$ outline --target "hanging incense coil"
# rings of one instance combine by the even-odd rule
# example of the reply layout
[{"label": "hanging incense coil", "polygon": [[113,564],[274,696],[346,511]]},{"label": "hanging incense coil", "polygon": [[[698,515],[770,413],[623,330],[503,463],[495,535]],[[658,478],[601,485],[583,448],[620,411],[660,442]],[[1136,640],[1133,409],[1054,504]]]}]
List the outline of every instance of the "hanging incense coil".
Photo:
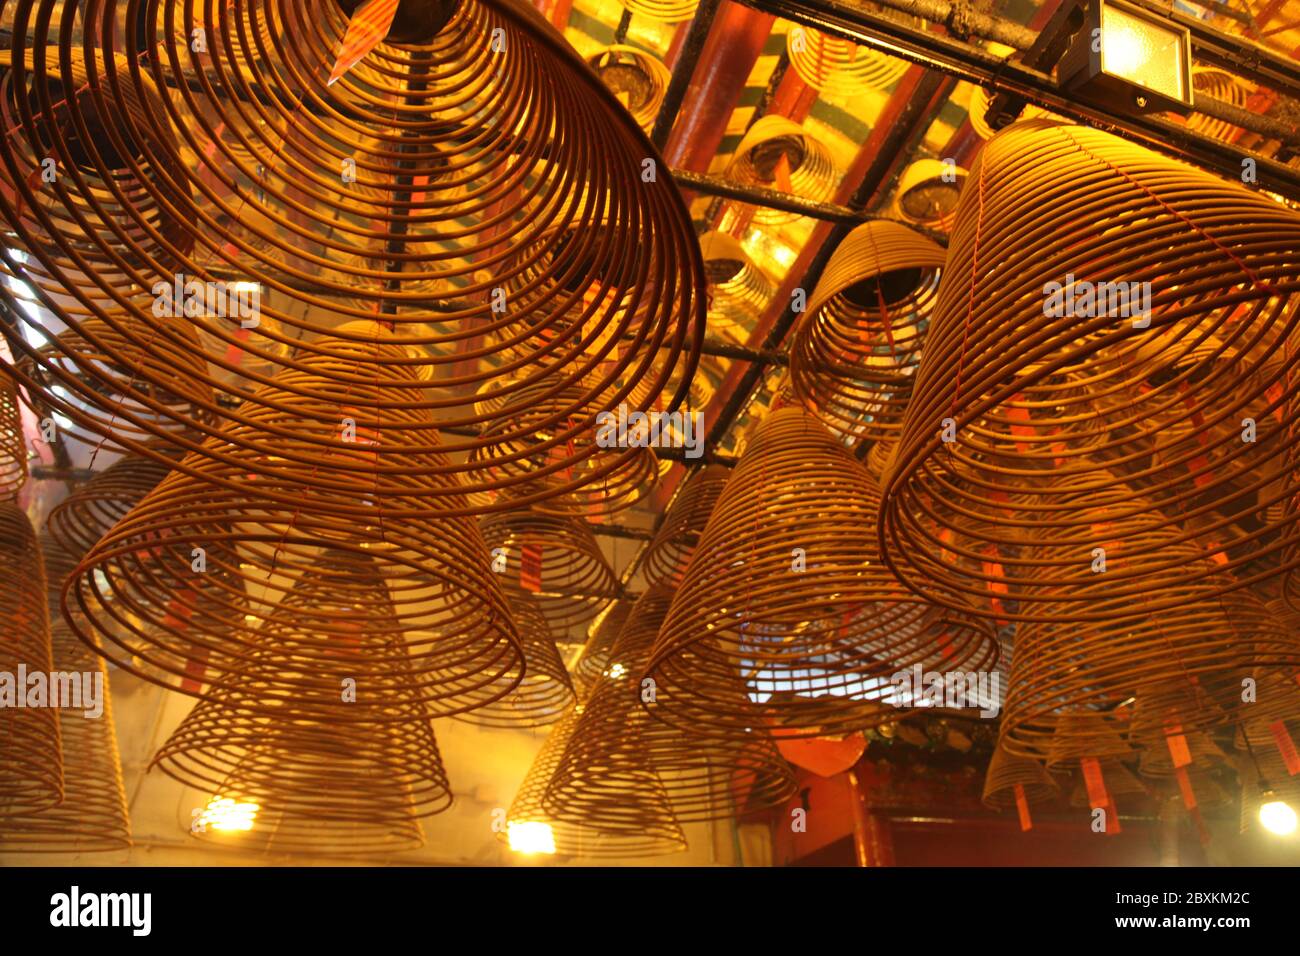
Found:
[{"label": "hanging incense coil", "polygon": [[[192,832],[208,840],[275,851],[353,853],[408,849],[424,845],[419,820],[449,808],[452,797],[427,711],[419,704],[383,688],[385,720],[370,726],[320,716],[330,708],[340,712],[349,707],[335,691],[329,699],[306,700],[302,709],[290,702],[273,718],[243,708],[260,705],[263,681],[277,682],[273,638],[262,655],[252,658],[233,686],[219,688],[197,704],[155,756],[150,766],[216,800],[256,805],[256,816],[247,830],[226,830],[212,803],[198,814]],[[341,659],[333,666],[334,677],[352,673]],[[358,701],[373,691],[358,683]]]},{"label": "hanging incense coil", "polygon": [[13,500],[27,479],[28,451],[22,425],[21,409],[14,384],[8,377],[0,374],[0,500]]},{"label": "hanging incense coil", "polygon": [[[0,701],[0,820],[40,813],[60,803],[65,795],[61,752],[59,710],[49,705],[52,669],[50,622],[46,604],[46,579],[36,533],[23,510],[12,502],[0,502],[0,618],[5,622],[0,637]],[[33,698],[27,677],[45,675],[43,699]]]},{"label": "hanging incense coil", "polygon": [[[795,791],[794,776],[765,731],[756,724],[750,732],[727,739],[694,736],[659,720],[641,705],[647,686],[641,679],[652,643],[671,601],[671,591],[659,584],[646,590],[633,607],[613,646],[605,676],[590,693],[578,723],[542,802],[547,813],[559,820],[613,830],[641,831],[643,819],[635,803],[627,802],[625,794],[644,785],[646,771],[658,772],[677,818],[683,823],[734,816],[743,812],[780,805]],[[744,687],[737,679],[732,704],[744,707]]]},{"label": "hanging incense coil", "polygon": [[643,770],[637,785],[629,787],[620,797],[626,819],[637,822],[636,828],[623,827],[603,829],[598,819],[583,823],[557,819],[546,811],[544,798],[582,716],[583,706],[576,704],[570,706],[548,735],[512,801],[507,816],[507,831],[497,835],[504,840],[510,839],[510,830],[519,827],[543,827],[548,830],[555,854],[563,856],[633,858],[661,856],[686,850],[687,843],[662,784],[653,770]]},{"label": "hanging incense coil", "polygon": [[952,163],[934,159],[926,158],[913,162],[900,177],[894,200],[894,213],[905,222],[945,232],[951,232],[962,190],[968,177],[968,171]]},{"label": "hanging incense coil", "polygon": [[555,723],[576,697],[571,679],[557,648],[555,639],[536,598],[525,594],[510,596],[510,604],[523,652],[525,666],[523,679],[500,699],[460,715],[456,719],[483,726],[510,728],[540,727]]},{"label": "hanging incense coil", "polygon": [[679,583],[729,477],[729,468],[714,464],[692,472],[687,476],[665,511],[663,519],[642,559],[642,567],[647,581],[651,583],[667,582],[675,586]]},{"label": "hanging incense coil", "polygon": [[[70,116],[89,168],[130,171],[130,187],[69,172],[45,188],[7,181],[0,216],[17,238],[5,266],[13,277],[34,287],[55,321],[25,315],[6,283],[0,292],[19,320],[4,330],[24,386],[92,432],[109,422],[74,415],[127,367],[134,391],[151,394],[175,387],[178,369],[198,388],[229,389],[230,316],[189,313],[189,360],[157,368],[127,359],[157,335],[154,309],[167,303],[153,288],[181,281],[256,283],[266,335],[296,344],[293,356],[265,348],[267,366],[240,366],[235,399],[248,402],[272,383],[305,397],[320,389],[284,372],[303,372],[306,355],[337,357],[340,338],[364,350],[396,334],[419,352],[400,361],[427,368],[415,397],[393,393],[390,380],[367,403],[374,417],[395,408],[421,412],[419,443],[430,447],[435,427],[450,437],[442,474],[460,473],[467,490],[500,488],[499,469],[534,432],[554,431],[555,472],[580,466],[596,450],[585,446],[570,459],[567,442],[601,410],[675,408],[685,398],[704,332],[704,274],[684,203],[666,175],[642,181],[642,160],[662,163],[653,146],[606,87],[531,8],[514,0],[483,0],[438,6],[402,24],[332,86],[326,81],[349,22],[344,8],[317,0],[271,0],[208,12],[206,52],[181,41],[194,10],[168,3],[150,12],[141,47],[126,58],[119,35],[98,25],[121,19],[111,0],[86,36],[105,52],[93,62],[72,66],[71,34],[59,48],[29,47],[20,36],[10,58],[16,111],[0,164],[26,175],[61,128],[23,106],[29,98],[48,107],[65,90],[84,87]],[[598,343],[616,339],[618,345],[579,392],[517,429],[496,424],[523,419],[537,399],[525,386],[560,395]],[[132,421],[132,426],[163,439],[222,410],[208,405],[153,408],[170,421]],[[65,228],[40,206],[41,192],[59,199],[50,209],[86,209],[77,269],[66,266]],[[12,15],[41,35],[62,9],[51,0],[22,0]],[[125,345],[87,334],[83,319],[114,319]],[[564,232],[576,235],[574,253],[557,264],[543,240]],[[88,200],[102,187],[124,209],[124,227]],[[310,367],[343,390],[353,383],[349,373],[326,362]],[[533,285],[498,311],[495,292],[518,287],[525,274]],[[473,395],[481,391],[499,401],[487,418],[472,411]],[[114,435],[127,450],[147,455],[141,434]],[[596,292],[582,325],[572,325],[574,305]],[[55,331],[44,354],[23,332]],[[537,486],[544,495],[563,496],[577,489],[564,483]],[[87,117],[113,117],[115,122],[89,136]],[[82,339],[104,354],[76,362]],[[54,375],[59,356],[77,365],[77,374]],[[217,424],[198,422],[201,432],[213,438]]]},{"label": "hanging incense coil", "polygon": [[895,438],[909,399],[915,370],[921,359],[924,332],[933,309],[945,251],[935,243],[901,224],[879,219],[854,228],[834,252],[807,305],[791,347],[790,381],[797,396],[833,429],[856,438],[876,441]]},{"label": "hanging incense coil", "polygon": [[1039,760],[1015,755],[998,746],[995,750],[986,772],[981,801],[991,810],[1005,811],[1017,807],[1017,786],[1028,806],[1057,802],[1060,798],[1060,786]]},{"label": "hanging incense coil", "polygon": [[[1147,796],[1151,793],[1148,788],[1128,767],[1116,760],[1102,760],[1100,765],[1107,792],[1113,798],[1120,796]],[[1079,772],[1071,790],[1069,801],[1070,806],[1075,809],[1092,808],[1092,804],[1083,775]]]},{"label": "hanging incense coil", "polygon": [[866,89],[884,92],[894,85],[908,69],[908,61],[799,25],[791,28],[786,36],[786,53],[799,78],[825,95],[837,98],[850,97]]},{"label": "hanging incense coil", "polygon": [[31,853],[107,852],[131,847],[132,841],[108,678],[102,658],[91,652],[57,616],[60,585],[77,562],[50,538],[44,536],[41,545],[48,574],[48,592],[52,615],[52,668],[57,671],[88,676],[103,688],[96,693],[103,706],[99,716],[88,716],[86,711],[66,708],[58,711],[63,765],[64,797],[61,804],[33,814],[0,818],[0,851]]},{"label": "hanging incense coil", "polygon": [[723,232],[711,231],[700,236],[699,241],[710,292],[708,322],[710,331],[723,334],[738,341],[744,341],[770,302],[775,292],[774,286],[737,239]]},{"label": "hanging incense coil", "polygon": [[[1096,759],[1104,765],[1133,759],[1138,752],[1127,739],[1127,722],[1129,715],[1126,709],[1119,712],[1104,713],[1100,712],[1064,714],[1056,721],[1051,736],[1043,742],[1043,749],[1038,755],[1050,770],[1074,768],[1081,759]],[[1012,753],[1017,753],[1003,737],[999,742]]]},{"label": "hanging incense coil", "polygon": [[948,671],[983,672],[994,666],[998,653],[996,634],[988,623],[917,601],[888,572],[874,547],[873,529],[878,500],[873,480],[842,444],[802,407],[788,406],[768,414],[750,441],[712,512],[657,639],[647,672],[659,687],[658,717],[712,733],[745,735],[747,728],[766,722],[780,727],[783,736],[829,736],[870,726],[895,707],[909,705],[911,698],[895,681],[896,675]]},{"label": "hanging incense coil", "polygon": [[611,603],[591,626],[589,636],[572,668],[572,674],[580,689],[581,695],[584,699],[602,677],[608,676],[614,642],[625,625],[633,606],[632,602],[622,600]]},{"label": "hanging incense coil", "polygon": [[[742,185],[770,188],[816,202],[831,201],[840,175],[826,146],[799,125],[777,114],[768,114],[758,119],[744,135],[726,172],[727,178]],[[788,224],[800,218],[799,214],[765,207],[755,207],[754,223],[771,226]]]},{"label": "hanging incense coil", "polygon": [[[218,474],[243,489],[237,493],[174,470],[97,543],[66,588],[65,609],[85,617],[78,630],[84,641],[101,642],[104,655],[146,679],[198,696],[206,686],[228,687],[263,641],[258,610],[283,605],[283,593],[310,595],[298,612],[298,636],[284,642],[297,651],[278,682],[267,679],[265,708],[277,713],[277,703],[321,686],[315,662],[350,654],[358,632],[382,636],[396,649],[356,660],[353,675],[359,684],[373,678],[424,701],[433,714],[444,715],[487,704],[508,692],[518,679],[522,651],[477,525],[471,520],[402,518],[400,494],[375,494],[366,486],[329,495],[322,479],[311,485],[282,480],[279,487],[297,498],[297,505],[280,505],[263,478],[239,483],[243,470],[232,464]],[[332,717],[336,720],[391,719],[362,694],[355,705]],[[216,458],[195,456],[198,470],[213,469]],[[361,516],[333,513],[361,506]]]},{"label": "hanging incense coil", "polygon": [[617,594],[618,582],[587,523],[579,519],[526,509],[498,512],[484,517],[480,523],[484,540],[495,561],[502,588],[512,601],[516,599],[535,605],[550,630],[558,636],[592,620]]},{"label": "hanging incense coil", "polygon": [[692,19],[698,4],[698,0],[622,0],[623,7],[634,15],[647,17],[665,23],[680,23]]},{"label": "hanging incense coil", "polygon": [[661,60],[641,49],[624,45],[612,45],[586,58],[587,63],[644,130],[651,127],[656,119],[670,80],[670,72]]},{"label": "hanging incense coil", "polygon": [[[1194,732],[1183,735],[1191,762],[1183,765],[1190,771],[1205,773],[1225,766],[1227,758],[1222,749],[1204,732]],[[1150,777],[1173,777],[1177,772],[1170,746],[1166,740],[1158,740],[1143,748],[1139,762],[1139,774]]]},{"label": "hanging incense coil", "polygon": [[863,462],[868,472],[879,482],[891,462],[897,447],[893,442],[877,441],[872,444]]},{"label": "hanging incense coil", "polygon": [[72,491],[47,517],[46,529],[62,549],[72,555],[84,555],[169,473],[169,469],[159,461],[126,455]]},{"label": "hanging incense coil", "polygon": [[[885,483],[880,526],[884,557],[907,585],[941,603],[982,589],[990,577],[967,567],[939,567],[932,559],[941,530],[956,532],[994,549],[1017,548],[1019,566],[1062,578],[1061,556],[1048,556],[1063,538],[1091,542],[1096,519],[1090,492],[1114,488],[1117,478],[1141,494],[1116,516],[1132,520],[1116,538],[1131,564],[1106,575],[1112,610],[1126,597],[1145,596],[1148,614],[1183,602],[1177,589],[1151,593],[1150,573],[1167,570],[1187,584],[1206,580],[1216,594],[1276,573],[1276,569],[1237,574],[1237,570],[1281,549],[1276,526],[1234,532],[1236,513],[1247,507],[1260,514],[1296,486],[1290,478],[1281,492],[1259,493],[1278,477],[1266,463],[1286,453],[1282,429],[1263,432],[1256,442],[1242,441],[1241,421],[1266,419],[1290,399],[1294,359],[1285,347],[1299,314],[1300,283],[1292,264],[1300,242],[1300,217],[1270,200],[1095,130],[1029,120],[1006,128],[984,148],[960,207],[933,321],[900,437],[899,453]],[[1016,411],[1016,399],[1067,368],[1089,388]],[[1050,613],[1022,587],[1005,581],[1019,621]],[[1188,357],[1212,336],[1236,353],[1235,363]],[[1051,611],[1059,621],[1101,618],[1068,599]],[[1166,429],[1171,417],[1200,421],[1205,441]],[[955,468],[978,462],[985,479],[978,485],[958,485]],[[1087,225],[1063,246],[1057,225],[1066,220]],[[997,496],[1019,495],[1016,515],[1005,515]],[[1182,542],[1225,559],[1196,560]],[[1051,477],[1026,490],[1024,477],[1050,471]],[[1096,283],[1106,283],[1103,308],[1096,309]],[[944,419],[951,419],[952,442],[943,440]]]}]

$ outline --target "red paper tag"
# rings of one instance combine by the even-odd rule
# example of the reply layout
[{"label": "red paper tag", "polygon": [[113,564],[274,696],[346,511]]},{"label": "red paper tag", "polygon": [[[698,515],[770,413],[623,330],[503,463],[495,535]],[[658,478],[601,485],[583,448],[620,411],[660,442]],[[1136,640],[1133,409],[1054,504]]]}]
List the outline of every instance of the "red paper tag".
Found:
[{"label": "red paper tag", "polygon": [[1293,776],[1300,772],[1300,756],[1297,752],[1295,744],[1283,719],[1279,719],[1270,724],[1269,729],[1287,768],[1289,775]]},{"label": "red paper tag", "polygon": [[1185,807],[1190,810],[1196,809],[1197,805],[1197,801],[1192,786],[1189,774],[1185,766],[1179,766],[1176,770],[1176,777]]},{"label": "red paper tag", "polygon": [[332,85],[382,41],[388,33],[398,8],[398,0],[368,0],[363,6],[354,11],[341,46],[338,51],[327,85]]},{"label": "red paper tag", "polygon": [[1081,768],[1090,803],[1094,809],[1108,807],[1111,803],[1109,795],[1106,789],[1100,764],[1097,758],[1084,757],[1080,761]]},{"label": "red paper tag", "polygon": [[1015,783],[1014,790],[1021,831],[1028,831],[1032,829],[1032,821],[1028,803],[1022,783]]},{"label": "red paper tag", "polygon": [[[229,345],[225,355],[225,360],[228,364],[237,365],[241,363],[241,357],[245,354],[243,348],[233,343]],[[242,327],[234,331],[234,336],[238,342],[247,343],[251,335],[251,329]]]},{"label": "red paper tag", "polygon": [[542,551],[540,545],[524,544],[521,551],[520,586],[525,590],[536,593],[541,591],[541,561]]},{"label": "red paper tag", "polygon": [[1187,740],[1183,734],[1180,725],[1166,726],[1166,739],[1174,768],[1183,768],[1193,763]]}]

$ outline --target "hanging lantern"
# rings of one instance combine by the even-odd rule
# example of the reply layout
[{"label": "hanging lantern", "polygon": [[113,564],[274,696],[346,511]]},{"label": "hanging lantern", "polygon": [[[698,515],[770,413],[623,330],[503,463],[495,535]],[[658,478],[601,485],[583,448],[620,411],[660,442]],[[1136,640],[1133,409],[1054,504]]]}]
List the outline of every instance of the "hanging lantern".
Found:
[{"label": "hanging lantern", "polygon": [[[1150,616],[1183,603],[1176,588],[1153,593],[1148,575],[1158,567],[1189,584],[1205,579],[1213,595],[1277,572],[1259,569],[1261,559],[1282,549],[1276,526],[1234,531],[1235,512],[1247,507],[1263,513],[1273,501],[1256,494],[1277,476],[1259,470],[1286,454],[1282,429],[1261,430],[1255,442],[1243,440],[1243,420],[1264,421],[1289,400],[1294,359],[1287,348],[1300,291],[1292,260],[1300,242],[1300,217],[1275,202],[1095,130],[1029,120],[1007,128],[985,146],[960,209],[938,300],[892,470],[885,476],[881,528],[882,554],[907,585],[942,603],[978,587],[967,567],[940,567],[932,558],[940,528],[1017,551],[1019,568],[1048,568],[1062,581],[1061,544],[1098,546],[1096,496],[1124,483],[1140,495],[1112,509],[1125,562],[1094,577],[1118,614],[1125,598],[1142,599]],[[1053,615],[1100,620],[1059,590]],[[1042,617],[1045,608],[1020,589],[1016,619]],[[983,479],[964,483],[958,469],[978,463]],[[1075,380],[1069,390],[1043,391],[1066,372]],[[999,495],[1019,498],[1015,516],[1003,515]],[[1063,241],[1060,221],[1088,224]],[[1194,423],[1187,431],[1167,427],[1175,418]],[[1197,353],[1214,336],[1222,345]],[[1249,577],[1233,576],[1254,561]]]},{"label": "hanging lantern", "polygon": [[834,252],[808,303],[795,334],[791,352],[790,382],[797,396],[833,429],[856,438],[879,440],[895,437],[909,399],[915,370],[921,359],[924,331],[929,323],[945,253],[937,244],[901,224],[879,219],[854,228]]}]

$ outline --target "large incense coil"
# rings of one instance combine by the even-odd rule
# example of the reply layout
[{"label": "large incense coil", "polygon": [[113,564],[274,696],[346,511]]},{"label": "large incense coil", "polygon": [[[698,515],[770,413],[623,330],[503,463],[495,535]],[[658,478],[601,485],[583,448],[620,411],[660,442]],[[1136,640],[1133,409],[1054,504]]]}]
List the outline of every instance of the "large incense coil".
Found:
[{"label": "large incense coil", "polygon": [[[1073,556],[1074,573],[1033,596],[1061,594],[1067,601],[1037,605],[1046,619],[1019,624],[1002,727],[1004,745],[1015,752],[1035,754],[1059,732],[1058,723],[1065,715],[1104,712],[1137,698],[1129,731],[1137,741],[1161,737],[1168,726],[1181,726],[1188,732],[1230,725],[1239,719],[1242,679],[1258,667],[1268,672],[1295,667],[1300,660],[1300,635],[1282,626],[1259,601],[1244,591],[1218,597],[1208,580],[1186,581],[1169,559],[1181,559],[1188,567],[1210,562],[1199,548],[1170,539],[1177,533],[1166,529],[1155,537],[1169,541],[1162,553],[1132,552],[1112,539],[1124,524],[1107,520],[1116,508],[1128,508],[1134,496],[1116,488],[1109,495],[1091,494],[1095,527],[1090,540],[1071,545],[1059,540],[1057,551],[1042,551],[1050,560],[1065,552]],[[1149,593],[1139,595],[1117,593],[1109,587],[1111,573],[1145,579]],[[1073,606],[1088,607],[1089,619],[1068,621]],[[1096,547],[1105,550],[1106,571],[1098,571]]]},{"label": "large incense coil", "polygon": [[[1233,533],[1234,514],[1245,503],[1263,513],[1280,493],[1256,494],[1277,477],[1266,464],[1295,440],[1274,428],[1253,443],[1241,441],[1240,422],[1268,417],[1293,395],[1292,357],[1283,348],[1300,313],[1300,280],[1293,267],[1300,240],[1300,217],[1274,202],[1094,130],[1030,121],[1011,125],[986,145],[960,207],[938,300],[893,468],[886,478],[880,528],[885,557],[908,586],[940,602],[983,590],[990,577],[965,568],[944,568],[933,561],[941,529],[965,534],[994,549],[1014,543],[1023,566],[1059,572],[1045,552],[1063,538],[1088,541],[1095,518],[1088,492],[1113,487],[1117,476],[1142,494],[1122,512],[1135,520],[1118,539],[1125,554],[1151,558],[1107,575],[1113,597],[1146,595],[1149,614],[1178,604],[1181,594],[1151,594],[1149,574],[1167,570],[1189,583],[1205,579],[1216,592],[1249,584],[1277,569],[1237,574],[1238,569],[1280,549],[1274,526]],[[1107,294],[1108,315],[1047,317],[1054,283],[1067,284],[1072,276],[1092,282],[1131,282],[1127,304]],[[1008,403],[1064,368],[1090,387],[1015,419]],[[1171,545],[1216,539],[1230,548],[1226,561],[1199,562]],[[1213,337],[1240,357],[1231,365],[1207,359],[1177,363]],[[1207,426],[1204,445],[1164,430],[1173,415],[1200,419]],[[989,478],[979,487],[959,487],[953,463],[976,460]],[[1009,599],[1019,602],[1016,619],[1029,620],[1047,613],[1013,582]],[[1027,458],[1051,467],[1053,481],[1024,492]],[[1130,306],[1141,306],[1141,282],[1151,282],[1149,328],[1134,327]],[[1064,620],[1098,619],[1096,614],[1067,601],[1055,611]],[[1086,224],[1072,245],[1062,245],[1058,225],[1065,220]],[[1109,405],[1098,396],[1140,392],[1148,388],[1134,405]],[[1020,492],[1017,515],[1003,515],[996,496]],[[957,441],[942,441],[943,418],[952,418]]]},{"label": "large incense coil", "polygon": [[792,27],[786,35],[786,52],[792,67],[804,82],[826,95],[837,97],[850,97],[867,89],[885,91],[900,79],[909,66],[907,61],[801,25]]},{"label": "large incense coil", "polygon": [[[46,578],[37,537],[24,511],[12,502],[0,502],[0,617],[5,623],[0,632],[0,667],[9,686],[3,690],[4,706],[0,707],[0,820],[13,816],[25,817],[61,803],[64,793],[58,709],[48,706],[25,707],[30,695],[27,682],[18,675],[52,674],[50,622],[46,602]],[[25,705],[18,707],[20,694]]]},{"label": "large incense coil", "polygon": [[626,45],[614,45],[605,48],[587,58],[587,63],[602,81],[626,107],[638,124],[644,129],[653,126],[670,80],[670,73],[662,61],[644,50]]},{"label": "large incense coil", "polygon": [[635,827],[602,828],[599,820],[579,822],[554,818],[545,808],[544,797],[583,714],[583,706],[575,704],[568,709],[550,732],[511,802],[507,817],[507,831],[498,835],[500,839],[509,839],[509,828],[525,825],[540,825],[548,827],[556,855],[604,858],[608,857],[631,858],[661,856],[687,849],[686,840],[657,774],[647,769],[619,795],[626,819],[637,822]]},{"label": "large incense coil", "polygon": [[573,683],[557,648],[555,639],[537,600],[528,594],[511,595],[510,605],[522,648],[525,666],[523,679],[500,699],[457,716],[463,722],[484,726],[509,728],[539,727],[555,723],[576,699]]},{"label": "large incense coil", "polygon": [[630,601],[622,600],[611,603],[592,624],[588,638],[572,668],[572,674],[580,689],[583,697],[606,675],[611,663],[611,655],[614,643],[630,615],[633,605]]},{"label": "large incense coil", "polygon": [[[0,851],[28,853],[59,853],[104,852],[131,847],[131,834],[108,680],[102,659],[90,651],[60,619],[52,622],[52,667],[57,671],[96,675],[90,679],[102,681],[102,713],[96,717],[84,716],[82,710],[64,709],[59,711],[64,787],[63,803],[30,815],[0,818]],[[58,595],[63,577],[75,567],[75,561],[48,537],[42,541],[52,610],[57,615]]]},{"label": "large incense coil", "polygon": [[729,469],[713,463],[689,474],[666,509],[664,516],[642,559],[642,566],[647,582],[668,582],[676,586],[680,581],[729,477]]},{"label": "large incense coil", "polygon": [[[82,562],[63,599],[83,640],[100,643],[105,656],[149,680],[199,696],[205,685],[228,687],[263,641],[258,611],[281,605],[284,592],[315,595],[298,612],[299,636],[285,643],[297,651],[278,682],[268,681],[268,710],[321,686],[316,663],[348,652],[358,631],[387,638],[395,649],[354,662],[358,685],[371,677],[425,702],[433,714],[444,715],[487,704],[508,692],[518,679],[522,650],[476,523],[466,518],[392,520],[387,509],[402,502],[398,496],[368,498],[365,487],[334,501],[373,502],[368,517],[334,516],[322,485],[281,484],[298,499],[296,505],[278,504],[262,478],[238,484],[240,470],[228,467],[223,474],[244,490],[237,492],[173,471],[106,534]],[[331,719],[390,719],[362,694],[356,704]],[[194,572],[199,556],[206,560],[206,572]],[[213,468],[213,458],[203,458],[198,467]]]},{"label": "large incense coil", "polygon": [[701,235],[699,240],[709,285],[708,323],[710,331],[723,334],[738,341],[744,341],[770,302],[775,292],[774,286],[737,239],[723,232],[713,231]]},{"label": "large incense coil", "polygon": [[9,500],[16,497],[27,477],[28,451],[22,425],[21,408],[13,382],[6,376],[0,375],[0,500]]},{"label": "large incense coil", "polygon": [[895,438],[909,398],[914,372],[921,359],[924,331],[932,311],[946,252],[934,242],[903,225],[879,219],[854,228],[835,251],[809,300],[791,347],[790,382],[797,396],[833,429],[856,438],[877,441]]},{"label": "large incense coil", "polygon": [[[156,192],[194,197],[166,202],[184,238],[156,254],[128,236],[99,241],[96,220],[85,231],[98,267],[71,272],[19,231],[24,276],[40,273],[98,318],[106,302],[149,322],[149,306],[127,295],[182,276],[211,281],[231,277],[261,284],[263,320],[308,352],[333,353],[320,312],[342,309],[341,318],[367,320],[379,312],[392,327],[423,327],[413,341],[429,370],[414,406],[427,412],[425,427],[454,434],[444,472],[464,472],[467,486],[494,486],[497,451],[524,437],[501,428],[482,438],[496,417],[511,420],[531,407],[512,377],[519,370],[557,395],[598,342],[619,338],[619,353],[593,372],[596,386],[554,412],[553,421],[527,424],[542,431],[567,420],[590,422],[607,398],[615,407],[636,386],[638,408],[675,407],[685,396],[704,330],[703,273],[686,210],[667,176],[642,181],[642,159],[662,164],[654,148],[607,89],[530,7],[510,0],[485,0],[431,9],[395,32],[411,42],[383,42],[336,84],[325,83],[348,20],[340,6],[320,0],[258,0],[235,11],[212,9],[207,53],[177,41],[193,12],[180,3],[159,5],[136,63],[123,63],[111,34],[96,38],[106,55],[89,66],[84,106],[100,115],[121,115],[119,138],[133,141],[148,132],[175,141],[172,154],[202,161],[172,163]],[[492,293],[538,265],[538,240],[575,228],[588,237],[582,272],[527,299],[527,314],[494,311]],[[201,315],[193,351],[205,381],[223,386],[221,323]],[[38,87],[69,86],[57,62],[63,50],[27,49],[21,37],[12,55]],[[21,180],[0,209],[11,228],[30,215],[35,192]],[[0,158],[14,167],[14,143],[40,143],[46,132],[37,119],[21,117]],[[41,395],[61,412],[94,396],[93,380]],[[14,14],[38,27],[58,14],[53,0],[24,0]],[[466,399],[484,386],[503,402],[489,419],[468,411]],[[567,325],[572,304],[597,287],[605,290],[580,328]],[[147,88],[170,91],[138,116],[116,106]],[[22,327],[47,324],[22,315],[8,335],[14,353],[32,354]],[[250,392],[281,378],[272,371],[240,369]],[[558,329],[559,341],[531,335],[526,346],[503,329]],[[383,338],[373,327],[338,334],[361,346]],[[301,357],[271,356],[276,370],[301,368]],[[411,400],[375,398],[374,408],[411,407]],[[456,291],[455,299],[429,301],[434,288]],[[48,304],[59,320],[71,309],[58,299]],[[543,494],[563,495],[574,489],[542,487]]]},{"label": "large incense coil", "polygon": [[[776,114],[761,116],[745,133],[726,172],[727,178],[742,185],[770,188],[809,200],[825,202],[832,199],[840,175],[830,153],[823,143],[798,124]],[[754,223],[773,226],[795,222],[800,214],[764,207],[755,207]]]},{"label": "large incense coil", "polygon": [[1017,786],[1028,805],[1054,803],[1060,799],[1060,786],[1044,767],[1041,761],[1013,754],[999,746],[995,749],[986,772],[982,795],[983,804],[993,810],[1005,811],[1017,807]]},{"label": "large incense coil", "polygon": [[[672,592],[661,584],[647,589],[634,606],[610,653],[610,665],[585,702],[583,713],[556,770],[543,801],[544,809],[556,819],[614,830],[642,830],[641,814],[630,812],[623,795],[642,784],[647,770],[658,772],[678,820],[688,822],[720,818],[782,804],[796,790],[794,776],[764,729],[755,725],[750,733],[727,739],[694,736],[657,719],[641,705],[645,686],[641,679],[654,638],[669,607]],[[744,707],[744,687],[739,680],[735,681],[733,705]]]},{"label": "large incense coil", "polygon": [[418,848],[424,842],[419,820],[447,809],[453,799],[428,715],[420,705],[387,694],[388,720],[373,726],[321,717],[322,707],[347,708],[334,693],[332,702],[315,701],[300,712],[291,703],[277,717],[259,716],[240,707],[258,701],[262,662],[250,662],[246,689],[226,688],[199,702],[162,747],[151,764],[206,797],[258,805],[253,827],[240,833],[203,827],[197,834],[208,840],[270,851],[356,853]]},{"label": "large incense coil", "polygon": [[557,636],[567,634],[569,629],[590,622],[617,594],[618,582],[587,523],[579,518],[550,514],[526,508],[487,515],[479,522],[485,542],[495,561],[504,560],[504,570],[499,572],[499,579],[506,594],[534,605]]},{"label": "large incense coil", "polygon": [[912,699],[894,680],[899,673],[963,671],[972,674],[989,670],[999,656],[995,632],[989,623],[915,600],[889,573],[875,550],[872,533],[878,502],[874,481],[844,446],[804,409],[789,405],[770,413],[754,434],[720,496],[686,570],[654,647],[647,672],[661,690],[654,712],[663,719],[712,733],[744,735],[749,727],[770,722],[788,736],[827,736],[864,728]]},{"label": "large incense coil", "polygon": [[46,530],[68,554],[81,556],[85,554],[169,473],[169,469],[159,461],[127,455],[115,462],[84,484],[77,487],[49,513],[46,523]]},{"label": "large incense coil", "polygon": [[[1195,732],[1183,735],[1192,763],[1183,765],[1189,770],[1202,773],[1220,768],[1226,764],[1226,755],[1213,739],[1203,732]],[[1139,762],[1139,774],[1151,777],[1173,777],[1177,771],[1171,750],[1166,740],[1160,739],[1143,748]]]},{"label": "large incense coil", "polygon": [[698,4],[698,0],[622,0],[623,7],[634,15],[643,16],[666,23],[680,23],[692,19]]}]

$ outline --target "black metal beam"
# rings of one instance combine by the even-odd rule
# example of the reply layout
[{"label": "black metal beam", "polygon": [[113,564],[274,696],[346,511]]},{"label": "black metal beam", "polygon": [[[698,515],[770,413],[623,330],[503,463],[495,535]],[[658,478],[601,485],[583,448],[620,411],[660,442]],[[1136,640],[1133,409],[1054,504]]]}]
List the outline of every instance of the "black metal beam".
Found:
[{"label": "black metal beam", "polygon": [[657,149],[663,150],[676,119],[721,0],[701,0],[693,17],[676,62],[651,134],[652,141]]}]

